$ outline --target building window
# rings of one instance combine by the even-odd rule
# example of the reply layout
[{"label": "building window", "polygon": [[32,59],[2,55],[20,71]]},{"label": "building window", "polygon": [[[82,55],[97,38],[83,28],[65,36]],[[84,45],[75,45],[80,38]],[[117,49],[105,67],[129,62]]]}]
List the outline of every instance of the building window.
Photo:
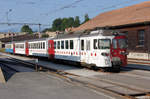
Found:
[{"label": "building window", "polygon": [[144,46],[145,31],[143,30],[139,30],[138,33],[138,45],[143,46]]}]

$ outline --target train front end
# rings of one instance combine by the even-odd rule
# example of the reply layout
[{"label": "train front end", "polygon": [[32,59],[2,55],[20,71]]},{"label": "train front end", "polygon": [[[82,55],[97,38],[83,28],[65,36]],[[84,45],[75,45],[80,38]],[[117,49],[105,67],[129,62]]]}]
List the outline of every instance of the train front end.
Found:
[{"label": "train front end", "polygon": [[116,34],[113,40],[112,39],[111,53],[111,58],[113,67],[119,67],[120,68],[122,66],[126,66],[127,64],[127,40],[125,35],[121,35],[117,34],[117,36]]}]

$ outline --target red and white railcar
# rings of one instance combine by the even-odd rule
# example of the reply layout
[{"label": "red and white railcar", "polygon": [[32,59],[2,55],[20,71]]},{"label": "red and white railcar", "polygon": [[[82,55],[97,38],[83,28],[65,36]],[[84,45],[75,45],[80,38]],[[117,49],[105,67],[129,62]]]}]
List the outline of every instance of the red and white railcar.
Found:
[{"label": "red and white railcar", "polygon": [[109,67],[120,68],[121,65],[126,65],[126,42],[126,37],[122,35],[116,34],[117,35],[112,35],[112,31],[108,30],[95,30],[97,31],[92,31],[88,33],[81,33],[67,34],[63,34],[59,35],[55,38],[48,40],[48,51],[50,59],[57,59],[70,61],[88,64],[93,65],[95,65],[95,67],[107,68]]},{"label": "red and white railcar", "polygon": [[29,49],[25,49],[29,51],[25,51],[29,53],[26,55],[35,56],[44,57],[48,57],[47,48],[47,44],[48,46],[47,41],[46,39],[35,39],[37,40],[33,40],[26,42],[26,44],[28,47],[27,48]]},{"label": "red and white railcar", "polygon": [[20,41],[22,42],[14,42],[13,45],[13,50],[14,54],[21,54],[25,55],[26,53],[25,48],[26,50],[26,46],[24,41]]}]

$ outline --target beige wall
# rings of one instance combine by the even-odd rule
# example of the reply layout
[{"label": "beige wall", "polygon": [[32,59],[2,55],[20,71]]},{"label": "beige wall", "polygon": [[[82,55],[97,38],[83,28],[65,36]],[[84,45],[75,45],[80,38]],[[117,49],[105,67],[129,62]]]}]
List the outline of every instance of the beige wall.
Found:
[{"label": "beige wall", "polygon": [[4,38],[4,34],[0,34],[0,39],[3,38]]},{"label": "beige wall", "polygon": [[46,32],[47,35],[48,33],[49,37],[55,37],[57,33],[58,32]]},{"label": "beige wall", "polygon": [[27,34],[25,32],[21,33],[22,32],[19,32],[15,33],[0,33],[0,38],[2,38],[14,36],[22,35]]}]

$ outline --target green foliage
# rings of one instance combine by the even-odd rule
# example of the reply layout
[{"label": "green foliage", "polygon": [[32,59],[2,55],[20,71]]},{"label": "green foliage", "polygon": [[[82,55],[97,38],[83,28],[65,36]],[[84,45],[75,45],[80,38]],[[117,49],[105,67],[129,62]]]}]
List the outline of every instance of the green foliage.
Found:
[{"label": "green foliage", "polygon": [[84,18],[84,22],[82,23],[84,23],[90,20],[89,16],[87,15],[89,14],[85,14]]},{"label": "green foliage", "polygon": [[25,25],[21,28],[21,32],[26,32],[30,34],[34,33],[33,32],[31,28],[27,25]]},{"label": "green foliage", "polygon": [[57,18],[59,19],[56,19],[53,21],[52,28],[53,31],[61,30],[62,19],[61,18]]},{"label": "green foliage", "polygon": [[76,16],[75,19],[74,23],[74,27],[76,27],[80,26],[80,21],[79,16]]},{"label": "green foliage", "polygon": [[76,27],[80,25],[80,20],[78,16],[76,16],[75,19],[72,17],[66,18],[60,19],[62,18],[58,18],[53,21],[52,28],[53,31],[58,31],[56,30],[60,31],[63,31],[67,28],[72,27]]},{"label": "green foliage", "polygon": [[[77,27],[81,25],[81,22],[79,16],[74,17],[76,18],[71,17],[67,18],[58,18],[53,21],[52,28],[48,28],[43,30],[43,32],[50,31],[63,31],[67,28],[73,27]],[[89,18],[88,14],[85,14],[83,23],[82,24],[88,21],[89,20],[91,19]]]},{"label": "green foliage", "polygon": [[50,36],[47,34],[42,34],[42,38],[48,38]]}]

